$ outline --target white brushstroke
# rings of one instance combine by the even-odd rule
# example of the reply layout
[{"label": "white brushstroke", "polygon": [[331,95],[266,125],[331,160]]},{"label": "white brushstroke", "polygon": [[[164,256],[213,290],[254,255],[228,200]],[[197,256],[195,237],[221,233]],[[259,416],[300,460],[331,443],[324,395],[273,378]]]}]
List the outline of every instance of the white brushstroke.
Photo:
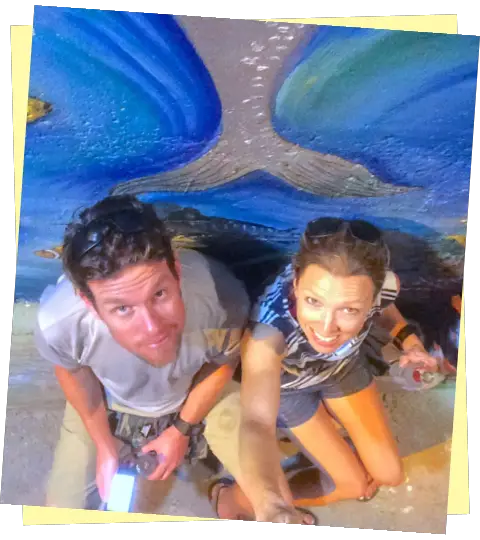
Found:
[{"label": "white brushstroke", "polygon": [[251,43],[252,50],[255,52],[260,52],[264,50],[265,48],[265,46],[258,43],[258,42],[255,41]]},{"label": "white brushstroke", "polygon": [[245,57],[241,59],[240,62],[249,65],[254,65],[257,61],[260,58],[258,57]]}]

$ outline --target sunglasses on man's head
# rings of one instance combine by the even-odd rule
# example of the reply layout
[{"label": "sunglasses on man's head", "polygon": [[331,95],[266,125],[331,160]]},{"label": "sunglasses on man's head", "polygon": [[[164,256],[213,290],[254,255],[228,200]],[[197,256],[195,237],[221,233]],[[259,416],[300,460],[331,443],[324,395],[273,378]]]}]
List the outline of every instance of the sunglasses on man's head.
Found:
[{"label": "sunglasses on man's head", "polygon": [[308,223],[305,233],[305,237],[310,241],[313,241],[336,234],[343,230],[348,230],[351,235],[357,239],[374,245],[382,241],[382,234],[380,230],[368,222],[360,220],[355,220],[349,221],[338,218],[320,218]]},{"label": "sunglasses on man's head", "polygon": [[74,236],[72,249],[76,255],[77,260],[81,260],[85,255],[100,244],[104,240],[107,235],[113,231],[117,231],[123,234],[134,234],[143,232],[152,226],[151,220],[144,214],[136,211],[128,210],[121,210],[103,217],[100,217],[94,220],[87,226],[85,230],[78,233]]}]

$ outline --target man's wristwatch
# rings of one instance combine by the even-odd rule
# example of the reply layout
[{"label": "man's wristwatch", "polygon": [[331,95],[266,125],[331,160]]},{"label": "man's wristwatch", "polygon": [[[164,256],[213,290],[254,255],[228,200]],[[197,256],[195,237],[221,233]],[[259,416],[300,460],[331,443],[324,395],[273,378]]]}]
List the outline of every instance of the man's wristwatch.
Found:
[{"label": "man's wristwatch", "polygon": [[194,424],[191,424],[181,419],[179,412],[175,417],[172,425],[182,434],[185,436],[190,437],[195,426]]}]

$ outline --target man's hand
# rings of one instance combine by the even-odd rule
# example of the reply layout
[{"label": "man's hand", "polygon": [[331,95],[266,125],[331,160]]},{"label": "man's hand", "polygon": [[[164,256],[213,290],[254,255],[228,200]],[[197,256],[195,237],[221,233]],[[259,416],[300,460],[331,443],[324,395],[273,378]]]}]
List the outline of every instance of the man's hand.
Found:
[{"label": "man's hand", "polygon": [[105,502],[109,500],[112,481],[119,467],[119,448],[120,442],[112,441],[112,444],[107,444],[97,447],[96,481],[101,499]]},{"label": "man's hand", "polygon": [[142,447],[142,452],[145,453],[152,451],[156,452],[159,464],[154,472],[147,478],[150,480],[166,480],[170,475],[182,462],[188,449],[189,438],[181,433],[173,425],[164,431],[159,437]]}]

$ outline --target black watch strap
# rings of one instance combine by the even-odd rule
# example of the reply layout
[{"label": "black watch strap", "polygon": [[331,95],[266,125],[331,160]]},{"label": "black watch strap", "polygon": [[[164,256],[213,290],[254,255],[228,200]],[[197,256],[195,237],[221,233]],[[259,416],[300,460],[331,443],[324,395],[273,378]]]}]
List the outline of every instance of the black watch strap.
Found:
[{"label": "black watch strap", "polygon": [[174,419],[173,424],[178,431],[184,435],[189,437],[194,429],[195,425],[187,422],[182,419],[181,418],[179,414],[177,414]]},{"label": "black watch strap", "polygon": [[414,325],[410,324],[406,324],[397,334],[394,338],[393,342],[397,348],[402,349],[403,342],[411,335],[417,333],[417,329]]}]

